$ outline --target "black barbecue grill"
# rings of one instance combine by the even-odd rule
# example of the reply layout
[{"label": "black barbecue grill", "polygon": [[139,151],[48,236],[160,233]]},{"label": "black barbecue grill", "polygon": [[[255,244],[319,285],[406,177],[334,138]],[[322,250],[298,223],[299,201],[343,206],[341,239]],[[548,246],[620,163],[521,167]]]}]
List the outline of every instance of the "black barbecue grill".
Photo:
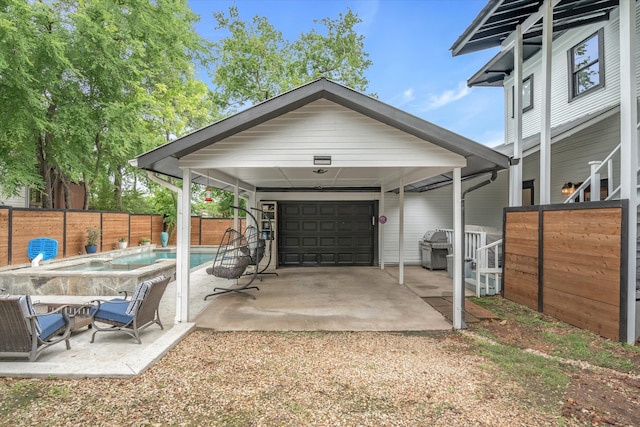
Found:
[{"label": "black barbecue grill", "polygon": [[447,268],[447,260],[446,258],[452,246],[448,241],[446,233],[442,231],[435,230],[431,230],[426,232],[420,242],[421,263],[422,267],[432,270],[442,270]]}]

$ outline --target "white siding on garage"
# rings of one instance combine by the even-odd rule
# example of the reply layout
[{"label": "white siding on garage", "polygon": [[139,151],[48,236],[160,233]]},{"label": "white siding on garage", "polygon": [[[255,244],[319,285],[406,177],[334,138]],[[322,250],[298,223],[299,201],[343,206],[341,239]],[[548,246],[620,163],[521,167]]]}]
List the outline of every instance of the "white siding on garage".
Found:
[{"label": "white siding on garage", "polygon": [[[441,228],[451,229],[453,225],[453,209],[452,186],[446,186],[441,188],[422,193],[405,193],[405,230],[404,243],[405,263],[410,264],[420,264],[419,242],[426,231]],[[477,225],[502,229],[503,208],[508,205],[508,172],[499,173],[496,181],[466,195],[465,216],[466,225]],[[386,263],[398,263],[399,243],[399,196],[394,194],[385,194],[385,212],[380,214],[387,216],[389,222],[384,226],[385,238],[384,255]],[[488,179],[488,175],[464,182],[463,190]]]},{"label": "white siding on garage", "polygon": [[[406,264],[420,264],[419,242],[426,231],[438,228],[451,228],[453,222],[452,187],[448,186],[443,188],[423,193],[405,193],[404,224],[404,251]],[[399,196],[388,192],[385,196],[385,210],[380,214],[387,216],[388,220],[384,226],[384,257],[385,263],[395,264],[399,262]]]},{"label": "white siding on garage", "polygon": [[324,99],[320,99],[295,110],[244,131],[183,157],[180,162],[183,167],[195,167],[203,165],[216,168],[237,167],[275,168],[280,167],[298,167],[309,162],[316,155],[331,153],[332,159],[331,167],[423,167],[427,166],[444,167],[465,166],[465,159],[461,156],[345,107]]}]

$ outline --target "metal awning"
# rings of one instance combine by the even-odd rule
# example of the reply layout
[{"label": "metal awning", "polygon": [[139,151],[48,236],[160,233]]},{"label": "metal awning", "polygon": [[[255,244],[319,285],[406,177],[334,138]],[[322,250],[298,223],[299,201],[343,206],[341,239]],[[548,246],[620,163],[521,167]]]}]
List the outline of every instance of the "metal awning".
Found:
[{"label": "metal awning", "polygon": [[[502,50],[473,76],[468,81],[468,86],[502,86],[502,80],[513,71],[513,45],[502,45],[515,30],[516,26],[532,19],[531,25],[523,31],[523,57],[525,61],[539,51],[542,45],[542,25],[540,9],[544,0],[490,0],[470,25],[454,43],[450,49],[455,56],[501,46]],[[608,20],[612,11],[619,6],[619,0],[553,0],[554,6],[553,37],[557,38],[567,30],[578,27]]]}]

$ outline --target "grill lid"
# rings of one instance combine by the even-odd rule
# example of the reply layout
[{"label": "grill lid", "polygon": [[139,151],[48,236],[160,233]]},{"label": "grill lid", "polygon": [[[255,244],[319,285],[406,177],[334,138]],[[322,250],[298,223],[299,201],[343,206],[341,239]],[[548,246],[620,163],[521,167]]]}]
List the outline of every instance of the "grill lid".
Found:
[{"label": "grill lid", "polygon": [[447,237],[445,232],[436,230],[430,230],[425,233],[422,240],[425,242],[430,243],[448,243]]}]

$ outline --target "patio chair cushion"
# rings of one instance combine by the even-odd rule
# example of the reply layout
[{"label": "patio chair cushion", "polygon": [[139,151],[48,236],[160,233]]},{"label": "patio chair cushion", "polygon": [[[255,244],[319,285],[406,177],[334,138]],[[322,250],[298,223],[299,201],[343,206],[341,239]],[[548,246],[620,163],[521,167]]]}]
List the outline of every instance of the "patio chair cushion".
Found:
[{"label": "patio chair cushion", "polygon": [[[27,316],[34,316],[37,314],[33,306],[31,299],[29,295],[21,295],[18,301],[27,326],[27,330],[31,331],[32,326],[31,322]],[[36,316],[35,323],[36,331],[35,331],[37,335],[41,335],[43,329],[39,322],[40,318]]]},{"label": "patio chair cushion", "polygon": [[131,301],[127,307],[125,313],[128,315],[134,315],[139,304],[145,297],[149,289],[149,285],[148,281],[144,281],[139,284],[138,285],[133,293]]},{"label": "patio chair cushion", "polygon": [[[97,319],[103,319],[118,322],[126,324],[133,320],[133,315],[126,314],[128,304],[125,304],[126,300],[120,298],[116,298],[107,302],[103,302],[100,304],[100,308],[94,317]],[[91,307],[90,313],[93,315],[97,308],[97,306]]]},{"label": "patio chair cushion", "polygon": [[58,313],[52,313],[52,314],[37,316],[38,323],[42,329],[39,335],[42,340],[46,340],[56,333],[58,331],[66,327],[66,322],[62,314]]},{"label": "patio chair cushion", "polygon": [[136,288],[133,294],[131,301],[126,310],[125,314],[131,316],[135,314],[138,306],[145,298],[151,286],[152,285],[165,279],[165,275],[161,275],[152,279],[141,282]]}]

